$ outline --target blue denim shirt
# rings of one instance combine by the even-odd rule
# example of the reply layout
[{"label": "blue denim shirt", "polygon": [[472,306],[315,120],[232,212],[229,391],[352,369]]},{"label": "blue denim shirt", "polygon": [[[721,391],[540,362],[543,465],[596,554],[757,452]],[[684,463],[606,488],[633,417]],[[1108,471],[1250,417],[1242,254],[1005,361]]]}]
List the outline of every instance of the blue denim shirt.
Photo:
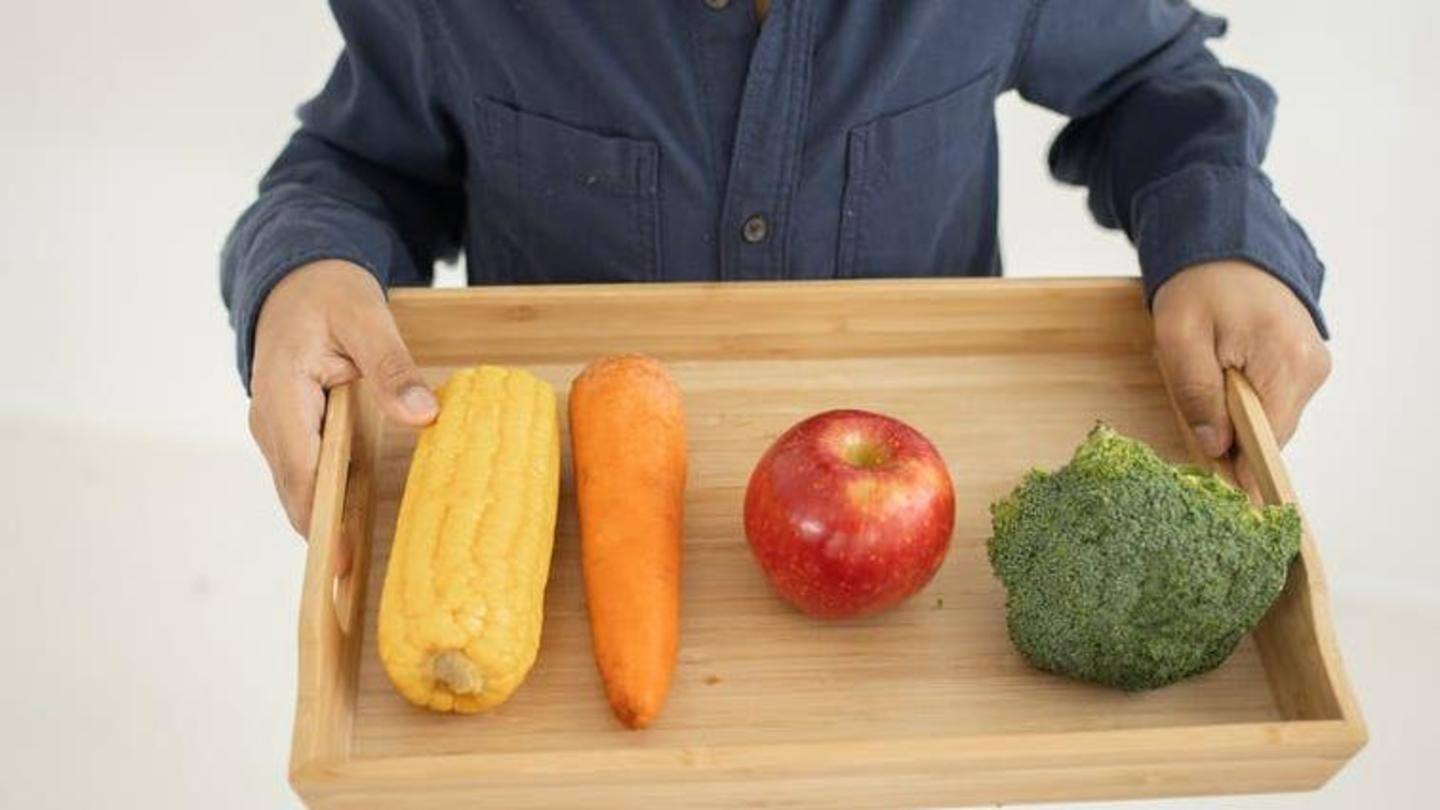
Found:
[{"label": "blue denim shirt", "polygon": [[1177,0],[776,0],[762,26],[750,0],[460,2],[456,0],[332,0],[346,46],[323,91],[300,109],[301,125],[261,183],[259,199],[242,215],[222,253],[222,289],[236,331],[241,378],[248,379],[255,321],[266,294],[285,273],[311,260],[340,257],[366,268],[385,286],[428,284],[436,261],[465,251],[471,284],[997,275],[1001,268],[997,242],[997,141],[992,104],[1010,90],[1071,118],[1049,152],[1056,178],[1089,187],[1089,210],[1101,225],[1123,229],[1136,246],[1149,293],[1187,265],[1219,258],[1248,259],[1284,281],[1321,321],[1316,302],[1324,270],[1302,230],[1284,211],[1260,167],[1272,124],[1275,94],[1257,77],[1221,66],[1205,46],[1225,25]]}]

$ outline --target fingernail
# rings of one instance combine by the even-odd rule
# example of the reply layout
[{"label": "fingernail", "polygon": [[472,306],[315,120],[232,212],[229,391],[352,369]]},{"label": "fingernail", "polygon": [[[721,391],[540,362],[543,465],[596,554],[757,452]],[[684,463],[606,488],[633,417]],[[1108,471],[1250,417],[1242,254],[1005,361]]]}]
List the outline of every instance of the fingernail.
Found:
[{"label": "fingernail", "polygon": [[1199,425],[1194,428],[1194,435],[1202,451],[1211,458],[1219,457],[1223,451],[1220,445],[1219,433],[1211,425]]},{"label": "fingernail", "polygon": [[438,409],[438,404],[430,391],[422,386],[411,386],[402,395],[401,400],[406,410],[417,418],[428,419],[433,417]]}]

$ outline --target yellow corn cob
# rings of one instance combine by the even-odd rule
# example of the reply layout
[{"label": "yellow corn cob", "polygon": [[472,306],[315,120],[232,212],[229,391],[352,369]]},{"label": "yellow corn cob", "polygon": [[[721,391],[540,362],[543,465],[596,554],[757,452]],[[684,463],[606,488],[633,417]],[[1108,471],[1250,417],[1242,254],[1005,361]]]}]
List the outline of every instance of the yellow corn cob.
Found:
[{"label": "yellow corn cob", "polygon": [[486,366],[456,371],[437,392],[441,407],[437,421],[420,434],[407,479],[380,603],[377,646],[387,674],[399,692],[412,703],[438,711],[479,712],[503,703],[520,684],[534,662],[540,638],[544,594],[553,546],[559,483],[559,445],[555,396],[550,386],[526,371]]}]

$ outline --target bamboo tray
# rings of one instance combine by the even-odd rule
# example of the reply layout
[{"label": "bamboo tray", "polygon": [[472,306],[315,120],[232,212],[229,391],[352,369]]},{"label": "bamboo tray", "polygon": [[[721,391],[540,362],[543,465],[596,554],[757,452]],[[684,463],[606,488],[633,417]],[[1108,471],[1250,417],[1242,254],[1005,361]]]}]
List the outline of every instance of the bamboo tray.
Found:
[{"label": "bamboo tray", "polygon": [[[1031,467],[1062,464],[1097,417],[1179,459],[1189,443],[1151,356],[1151,329],[1137,282],[1114,279],[1058,281],[943,280],[498,288],[395,292],[390,303],[410,347],[433,383],[457,366],[482,362],[525,364],[563,393],[582,364],[602,353],[643,350],[667,361],[685,391],[690,447],[680,661],[666,710],[647,732],[628,732],[612,719],[592,662],[577,556],[573,493],[566,473],[539,660],[511,702],[485,716],[440,716],[413,709],[390,689],[372,641],[377,598],[415,433],[382,425],[364,389],[339,388],[329,400],[301,607],[298,692],[290,781],[308,805],[327,808],[552,807],[896,807],[1314,789],[1365,744],[1366,731],[1336,650],[1316,545],[1308,535],[1281,600],[1226,664],[1213,672],[1149,694],[1128,694],[1047,675],[1027,667],[1005,637],[1002,590],[985,561],[989,505]],[[742,494],[752,464],[778,432],[813,412],[844,405],[897,415],[928,435],[946,457],[957,491],[952,551],[931,586],[893,613],[826,625],[804,617],[775,599],[749,555],[741,527]],[[1294,499],[1271,432],[1249,384],[1231,374],[1228,403],[1265,500]],[[355,550],[352,574],[337,582],[332,572],[344,540]]]}]

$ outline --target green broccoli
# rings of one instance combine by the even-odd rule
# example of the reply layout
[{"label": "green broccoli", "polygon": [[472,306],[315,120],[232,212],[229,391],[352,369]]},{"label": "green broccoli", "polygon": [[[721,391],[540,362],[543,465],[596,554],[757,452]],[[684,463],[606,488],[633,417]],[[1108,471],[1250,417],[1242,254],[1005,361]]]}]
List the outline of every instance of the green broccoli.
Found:
[{"label": "green broccoli", "polygon": [[1223,662],[1279,595],[1300,542],[1301,522],[1294,506],[1254,506],[1245,495],[1212,473],[1165,463],[1148,446],[1097,423],[1067,465],[1053,472],[1031,471],[1011,494],[991,506],[994,533],[988,544],[991,566],[1007,590],[1007,624],[1012,641],[1031,663],[1044,670],[1131,690],[1156,688],[1211,669]]}]

